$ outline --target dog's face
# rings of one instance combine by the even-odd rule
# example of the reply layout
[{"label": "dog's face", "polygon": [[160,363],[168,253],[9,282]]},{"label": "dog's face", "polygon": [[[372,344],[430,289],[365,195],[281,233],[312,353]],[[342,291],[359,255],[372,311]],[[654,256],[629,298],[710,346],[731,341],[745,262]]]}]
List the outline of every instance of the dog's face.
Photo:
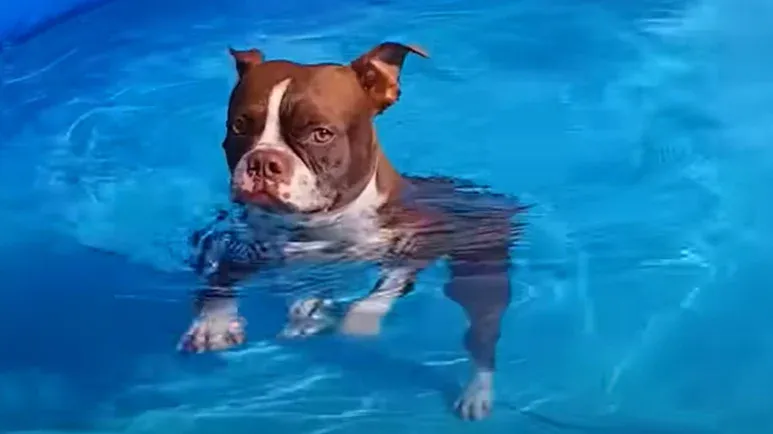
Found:
[{"label": "dog's face", "polygon": [[417,48],[394,43],[383,43],[347,65],[333,64],[304,65],[288,61],[264,61],[262,53],[255,49],[243,51],[232,51],[239,79],[231,94],[227,119],[227,131],[223,146],[231,176],[232,197],[235,201],[268,209],[275,212],[310,214],[332,211],[343,207],[357,198],[374,175],[378,151],[372,119],[395,102],[399,95],[399,73],[406,55],[411,52],[426,57],[425,53]]}]

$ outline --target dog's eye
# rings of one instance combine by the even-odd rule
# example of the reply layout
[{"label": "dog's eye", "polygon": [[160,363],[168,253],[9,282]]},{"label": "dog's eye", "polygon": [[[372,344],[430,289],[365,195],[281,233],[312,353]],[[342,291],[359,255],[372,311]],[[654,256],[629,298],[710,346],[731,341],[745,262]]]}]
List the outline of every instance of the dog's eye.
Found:
[{"label": "dog's eye", "polygon": [[312,130],[312,131],[309,137],[310,141],[315,144],[323,145],[328,143],[334,138],[335,134],[332,130],[324,127],[319,127]]},{"label": "dog's eye", "polygon": [[249,120],[244,116],[239,116],[231,122],[230,127],[231,132],[237,135],[242,135],[246,134],[249,127]]}]

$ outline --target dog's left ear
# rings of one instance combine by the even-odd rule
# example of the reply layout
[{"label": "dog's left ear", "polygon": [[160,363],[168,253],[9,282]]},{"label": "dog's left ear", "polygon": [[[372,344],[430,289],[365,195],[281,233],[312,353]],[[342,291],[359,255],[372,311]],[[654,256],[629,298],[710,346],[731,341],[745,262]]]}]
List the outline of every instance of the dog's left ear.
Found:
[{"label": "dog's left ear", "polygon": [[375,114],[380,114],[400,97],[399,77],[405,58],[410,52],[425,58],[429,57],[427,53],[419,47],[392,42],[384,42],[351,62],[350,67],[356,72],[359,82],[373,103]]},{"label": "dog's left ear", "polygon": [[262,63],[264,58],[263,54],[260,50],[253,48],[246,50],[236,50],[232,48],[229,48],[229,52],[234,59],[237,71],[240,78],[250,69],[255,66]]}]

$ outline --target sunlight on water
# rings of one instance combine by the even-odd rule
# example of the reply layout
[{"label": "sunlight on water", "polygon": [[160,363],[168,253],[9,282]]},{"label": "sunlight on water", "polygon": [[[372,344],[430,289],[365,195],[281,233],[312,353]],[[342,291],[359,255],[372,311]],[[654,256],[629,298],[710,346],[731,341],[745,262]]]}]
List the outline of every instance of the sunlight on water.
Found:
[{"label": "sunlight on water", "polygon": [[[12,327],[0,333],[6,345],[0,364],[0,431],[59,430],[146,433],[336,432],[558,432],[562,429],[522,415],[523,407],[605,433],[762,433],[773,428],[767,407],[773,396],[770,277],[773,93],[769,78],[773,68],[765,49],[773,7],[749,0],[620,2],[533,1],[469,3],[384,1],[326,7],[295,0],[270,9],[246,0],[197,6],[177,1],[119,1],[60,25],[3,53],[0,110],[0,190],[4,281],[8,295],[0,314]],[[534,204],[516,260],[516,296],[499,350],[501,364],[494,417],[474,428],[455,421],[445,402],[467,372],[461,345],[464,316],[438,293],[446,274],[440,265],[428,271],[416,292],[397,308],[379,342],[357,343],[325,339],[289,345],[271,338],[281,326],[286,301],[259,288],[314,285],[320,274],[277,276],[263,282],[249,295],[250,345],[232,353],[189,361],[172,352],[190,314],[188,295],[194,283],[183,264],[187,235],[227,201],[227,169],[220,150],[227,99],[235,74],[226,47],[258,47],[270,58],[347,62],[384,39],[420,44],[432,57],[406,61],[401,101],[377,122],[382,143],[395,166],[411,174],[462,176]],[[343,287],[364,290],[371,281],[353,271]]]}]

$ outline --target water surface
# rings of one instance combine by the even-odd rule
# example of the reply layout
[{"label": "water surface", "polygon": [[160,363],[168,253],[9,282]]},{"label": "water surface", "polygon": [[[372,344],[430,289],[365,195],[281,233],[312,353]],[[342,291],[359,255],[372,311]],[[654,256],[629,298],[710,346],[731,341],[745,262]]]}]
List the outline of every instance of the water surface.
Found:
[{"label": "water surface", "polygon": [[[773,9],[759,1],[645,1],[638,4],[566,0],[464,3],[438,0],[323,3],[295,0],[269,6],[247,0],[195,5],[179,1],[119,1],[61,24],[3,53],[0,125],[1,274],[6,297],[1,305],[0,428],[5,431],[168,433],[261,432],[561,432],[558,428],[521,415],[522,407],[600,428],[596,432],[765,432],[773,427],[768,405],[773,397],[770,275],[773,87],[768,79],[773,69],[765,48]],[[393,164],[412,174],[462,176],[535,204],[516,258],[516,299],[504,325],[496,414],[475,426],[456,421],[445,405],[468,373],[459,339],[464,329],[462,312],[440,294],[445,268],[433,267],[390,318],[381,340],[362,343],[327,338],[289,345],[272,339],[282,324],[285,301],[260,288],[314,283],[314,273],[276,276],[251,291],[244,310],[250,321],[250,346],[225,355],[183,358],[172,351],[190,316],[189,293],[195,282],[182,265],[186,235],[227,200],[227,173],[220,149],[227,97],[236,76],[226,47],[258,47],[270,58],[346,62],[385,39],[421,44],[432,58],[407,60],[401,101],[377,121],[381,140]],[[354,270],[339,284],[351,291],[369,289],[371,280]]]}]

